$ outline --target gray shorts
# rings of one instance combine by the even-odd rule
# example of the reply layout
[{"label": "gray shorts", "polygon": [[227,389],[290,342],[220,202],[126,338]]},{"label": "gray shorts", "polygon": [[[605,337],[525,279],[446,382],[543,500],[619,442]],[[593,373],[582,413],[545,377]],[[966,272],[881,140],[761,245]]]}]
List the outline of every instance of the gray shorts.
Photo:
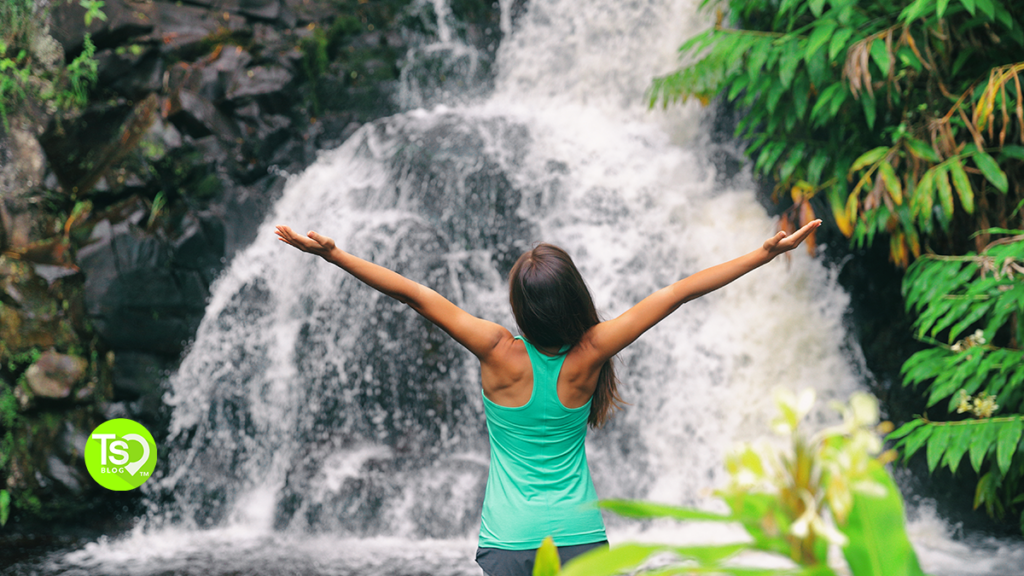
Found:
[{"label": "gray shorts", "polygon": [[[535,558],[537,550],[506,550],[494,548],[478,548],[476,555],[476,561],[487,576],[532,576]],[[594,543],[559,547],[558,552],[560,560],[563,565],[573,558],[598,547],[608,546],[607,540]]]}]

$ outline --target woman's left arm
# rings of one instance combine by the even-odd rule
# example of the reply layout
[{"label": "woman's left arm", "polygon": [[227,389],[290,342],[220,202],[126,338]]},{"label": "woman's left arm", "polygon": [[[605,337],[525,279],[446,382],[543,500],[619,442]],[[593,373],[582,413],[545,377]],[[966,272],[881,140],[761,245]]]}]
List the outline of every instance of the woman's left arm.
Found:
[{"label": "woman's left arm", "polygon": [[311,231],[305,236],[298,235],[287,226],[276,226],[276,233],[280,240],[304,252],[316,255],[341,268],[364,283],[382,293],[408,305],[417,312],[441,328],[480,359],[486,358],[503,338],[511,338],[511,333],[505,328],[495,323],[475,317],[457,306],[433,290],[386,268],[359,258],[338,248],[333,239]]}]

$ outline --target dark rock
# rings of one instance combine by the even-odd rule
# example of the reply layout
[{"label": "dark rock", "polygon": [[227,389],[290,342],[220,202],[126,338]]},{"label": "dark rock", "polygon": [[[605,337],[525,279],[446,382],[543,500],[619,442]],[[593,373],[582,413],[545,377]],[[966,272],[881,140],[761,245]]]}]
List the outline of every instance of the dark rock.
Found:
[{"label": "dark rock", "polygon": [[122,46],[115,49],[107,49],[99,52],[96,56],[98,63],[98,84],[130,100],[140,100],[150,93],[160,91],[162,86],[163,62],[158,50],[151,46],[134,45],[127,48]]},{"label": "dark rock", "polygon": [[220,51],[217,59],[202,68],[202,84],[198,93],[212,102],[220,102],[224,100],[236,78],[249,63],[252,59],[251,55],[240,47],[226,47]]},{"label": "dark rock", "polygon": [[253,26],[253,45],[260,47],[261,53],[265,55],[276,54],[286,49],[291,47],[291,44],[285,41],[284,36],[274,27],[267,24],[258,23]]},{"label": "dark rock", "polygon": [[67,490],[73,493],[78,493],[82,491],[82,485],[75,469],[65,463],[55,456],[51,455],[46,459],[47,476],[60,484]]},{"label": "dark rock", "polygon": [[277,174],[266,176],[249,186],[236,186],[230,193],[223,209],[226,214],[231,214],[230,218],[223,218],[225,238],[225,258],[230,259],[238,251],[246,247],[255,239],[258,228],[273,205],[283,194],[286,178]]},{"label": "dark rock", "polygon": [[165,241],[146,233],[128,220],[114,224],[101,222],[93,229],[93,242],[78,251],[78,260],[86,277],[85,288],[85,303],[97,332],[110,347],[116,350],[132,350],[172,356],[176,356],[191,337],[203,314],[208,294],[207,287],[198,271],[177,269],[172,266],[172,248]]},{"label": "dark rock", "polygon": [[270,21],[277,19],[281,12],[281,4],[280,0],[237,0],[239,12],[247,16],[259,19]]},{"label": "dark rock", "polygon": [[225,231],[223,222],[208,212],[197,215],[187,215],[183,220],[181,234],[172,242],[173,252],[173,262],[180,268],[198,271],[205,285],[209,286],[223,267],[225,242]]},{"label": "dark rock", "polygon": [[245,26],[244,18],[236,17],[224,22],[221,16],[204,8],[171,3],[156,3],[157,9],[156,18],[160,25],[153,32],[154,40],[160,42],[165,53],[177,54],[183,57],[197,56],[203,52],[203,41],[225,26],[230,32]]},{"label": "dark rock", "polygon": [[52,350],[48,350],[41,355],[39,359],[28,368],[24,375],[29,388],[36,396],[48,398],[65,398],[69,396],[74,386],[85,374],[89,362],[80,357],[58,353]]},{"label": "dark rock", "polygon": [[159,102],[156,96],[152,94],[134,106],[108,106],[95,108],[70,121],[54,122],[40,140],[53,170],[64,189],[74,194],[86,194],[100,179],[109,168],[127,155],[141,139],[156,117]]},{"label": "dark rock", "polygon": [[147,34],[154,29],[154,23],[159,17],[157,10],[158,4],[128,0],[106,0],[102,8],[106,20],[95,18],[88,27],[84,25],[85,9],[77,2],[57,2],[52,11],[50,33],[64,48],[69,60],[81,52],[85,34],[90,34],[93,43],[100,49],[118,45],[131,38]]},{"label": "dark rock", "polygon": [[206,137],[195,139],[190,143],[199,151],[201,156],[208,165],[215,167],[219,167],[227,165],[229,161],[229,152],[222,141],[217,136],[211,135]]},{"label": "dark rock", "polygon": [[222,112],[210,101],[195,93],[185,90],[181,90],[172,102],[171,112],[168,117],[178,129],[194,138],[200,138],[211,135],[215,135],[222,140],[234,143],[241,135],[232,120]]},{"label": "dark rock", "polygon": [[284,68],[276,66],[256,66],[236,75],[225,96],[230,100],[253,96],[271,94],[282,91],[292,79],[292,75]]},{"label": "dark rock", "polygon": [[116,354],[113,375],[113,381],[116,400],[134,401],[142,397],[155,397],[159,399],[162,394],[162,383],[169,371],[173,368],[174,362],[163,355],[127,351]]},{"label": "dark rock", "polygon": [[[336,13],[336,9],[327,2],[320,2],[313,0],[283,0],[283,12],[290,13],[291,17],[294,18],[297,24],[304,25],[313,22],[328,22]],[[294,27],[293,24],[288,27]]]}]

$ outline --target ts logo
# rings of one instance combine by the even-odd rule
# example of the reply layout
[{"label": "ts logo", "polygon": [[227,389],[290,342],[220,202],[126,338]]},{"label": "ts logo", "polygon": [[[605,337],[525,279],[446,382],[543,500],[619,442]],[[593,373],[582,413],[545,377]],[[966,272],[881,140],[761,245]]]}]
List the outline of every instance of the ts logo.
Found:
[{"label": "ts logo", "polygon": [[126,419],[114,419],[103,423],[94,430],[87,441],[84,455],[87,468],[94,479],[102,486],[111,490],[123,491],[135,489],[148,480],[155,467],[157,459],[157,449],[152,436],[144,426],[132,420]]}]

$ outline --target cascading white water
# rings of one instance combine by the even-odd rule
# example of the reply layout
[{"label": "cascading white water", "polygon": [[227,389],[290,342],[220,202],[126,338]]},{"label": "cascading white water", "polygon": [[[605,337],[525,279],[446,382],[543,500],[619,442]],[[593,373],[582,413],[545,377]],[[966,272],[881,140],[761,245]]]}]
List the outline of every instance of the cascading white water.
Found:
[{"label": "cascading white water", "polygon": [[[699,26],[691,0],[544,1],[532,3],[500,50],[495,91],[485,99],[448,108],[418,109],[372,123],[289,182],[283,197],[257,237],[218,282],[194,345],[170,385],[167,401],[174,409],[166,474],[152,482],[153,515],[125,540],[92,544],[57,563],[137,574],[162,573],[479,574],[471,560],[488,460],[477,369],[474,358],[413,313],[326,264],[275,241],[271,226],[280,223],[331,235],[346,249],[430,285],[472,313],[513,327],[503,278],[517,255],[537,240],[560,244],[574,256],[604,316],[610,318],[668,282],[756,248],[774,229],[745,177],[719,180],[704,151],[699,109],[687,106],[664,113],[646,111],[641,96],[651,77],[674,66],[676,46]],[[732,442],[763,434],[772,411],[772,388],[816,389],[821,399],[844,398],[861,386],[863,366],[840,321],[848,301],[829,270],[802,252],[758,270],[718,292],[688,304],[620,355],[618,366],[629,407],[587,442],[599,495],[714,506],[704,495],[720,481],[721,458]],[[610,518],[610,538],[693,539],[693,532],[659,525],[645,530]],[[1013,550],[953,568],[925,563],[935,573],[986,574],[1021,556]],[[923,550],[944,537],[939,521],[914,525]],[[709,534],[704,526],[698,538],[729,538],[735,534]],[[513,30],[504,1],[503,30]]]}]

